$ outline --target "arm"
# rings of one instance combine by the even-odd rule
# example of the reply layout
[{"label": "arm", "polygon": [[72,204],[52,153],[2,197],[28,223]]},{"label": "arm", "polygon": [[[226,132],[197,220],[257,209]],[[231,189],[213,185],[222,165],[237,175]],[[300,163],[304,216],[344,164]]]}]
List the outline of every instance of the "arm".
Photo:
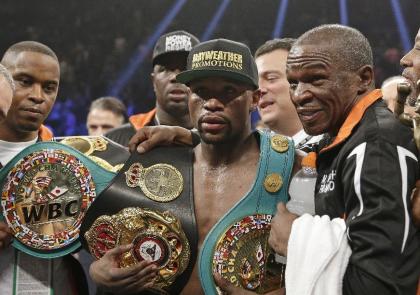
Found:
[{"label": "arm", "polygon": [[157,267],[149,261],[143,261],[133,266],[125,268],[119,268],[119,256],[131,249],[132,245],[123,245],[110,250],[100,259],[92,263],[89,270],[90,275],[94,282],[105,287],[110,291],[120,294],[127,294],[140,292],[153,286],[154,280],[156,277]]},{"label": "arm", "polygon": [[420,229],[420,180],[417,180],[415,189],[413,190],[412,199],[412,204],[413,210],[412,208],[413,219],[416,226],[416,227]]},{"label": "arm", "polygon": [[343,282],[343,295],[368,294],[414,294],[415,282],[418,278],[419,272],[418,268],[419,262],[418,241],[413,223],[409,216],[411,190],[417,177],[418,169],[417,162],[413,153],[404,148],[399,149],[391,143],[381,140],[377,140],[357,147],[351,152],[341,167],[340,182],[343,186],[341,192],[343,196],[349,242],[352,252]]},{"label": "arm", "polygon": [[167,126],[162,125],[158,126],[152,126],[144,127],[138,130],[134,136],[130,139],[129,145],[130,153],[136,150],[140,153],[144,153],[152,149],[153,147],[165,145],[170,145],[174,144],[191,146],[195,143],[197,143],[196,135],[194,135],[192,131],[178,126]]}]

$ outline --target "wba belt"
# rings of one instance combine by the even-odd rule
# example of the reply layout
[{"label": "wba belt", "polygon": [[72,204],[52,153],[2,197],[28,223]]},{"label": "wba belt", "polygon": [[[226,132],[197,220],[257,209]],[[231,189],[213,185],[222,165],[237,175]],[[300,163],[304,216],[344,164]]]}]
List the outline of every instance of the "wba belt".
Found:
[{"label": "wba belt", "polygon": [[202,286],[206,294],[217,294],[216,288],[212,274],[216,272],[235,285],[259,293],[264,293],[280,287],[284,282],[284,274],[285,266],[274,261],[274,254],[268,244],[268,237],[270,229],[271,219],[275,211],[277,202],[287,202],[289,180],[293,165],[294,157],[294,150],[293,143],[284,136],[265,133],[260,133],[260,159],[256,181],[248,194],[241,199],[234,207],[225,214],[222,218],[211,230],[206,237],[199,255],[199,274]]},{"label": "wba belt", "polygon": [[68,146],[54,142],[41,142],[30,146],[23,150],[4,167],[0,171],[0,184],[2,188],[1,205],[2,216],[10,227],[14,235],[13,246],[26,253],[41,258],[53,258],[63,256],[74,251],[80,247],[79,230],[82,220],[88,208],[99,192],[103,190],[116,174],[106,170],[78,151]]},{"label": "wba belt", "polygon": [[180,292],[188,280],[193,268],[197,254],[197,241],[198,237],[194,212],[194,204],[192,184],[192,152],[191,148],[175,147],[161,147],[144,154],[133,153],[118,174],[106,189],[99,196],[89,209],[81,227],[82,243],[97,259],[103,256],[108,250],[122,244],[133,243],[132,250],[121,258],[120,265],[125,267],[146,259],[154,262],[158,267],[158,278],[154,285],[158,292],[175,294]]}]

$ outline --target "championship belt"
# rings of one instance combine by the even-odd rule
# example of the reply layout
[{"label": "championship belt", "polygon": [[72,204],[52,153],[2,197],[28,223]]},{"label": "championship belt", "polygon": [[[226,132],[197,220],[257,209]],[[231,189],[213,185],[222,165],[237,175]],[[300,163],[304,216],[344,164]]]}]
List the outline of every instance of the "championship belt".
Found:
[{"label": "championship belt", "polygon": [[122,256],[120,262],[121,267],[129,266],[147,259],[153,261],[158,268],[158,276],[153,290],[159,293],[177,294],[182,290],[188,280],[193,268],[197,254],[197,244],[198,236],[196,228],[192,182],[192,148],[176,147],[159,147],[145,154],[133,153],[118,174],[111,183],[100,195],[89,209],[81,227],[82,245],[97,259],[103,256],[107,251],[120,245],[132,243],[134,245],[131,251]]},{"label": "championship belt", "polygon": [[275,262],[274,253],[268,244],[268,240],[271,222],[278,202],[287,202],[289,180],[292,170],[294,159],[294,147],[292,141],[281,135],[272,135],[260,132],[260,158],[257,178],[250,192],[245,196],[215,224],[204,240],[199,256],[199,274],[202,286],[205,294],[218,294],[212,273],[217,273],[234,285],[261,294],[284,286],[284,277],[285,265]]},{"label": "championship belt", "polygon": [[0,183],[2,188],[1,205],[1,213],[11,230],[15,238],[12,245],[21,251],[40,258],[54,258],[66,255],[80,248],[79,231],[82,220],[88,208],[100,191],[115,177],[115,173],[106,170],[71,147],[55,142],[40,142],[26,148],[10,161],[0,172]]},{"label": "championship belt", "polygon": [[121,169],[128,158],[131,155],[125,147],[103,136],[70,136],[68,137],[57,137],[53,140],[69,146],[70,146],[79,151],[103,168],[112,172],[117,172]]}]

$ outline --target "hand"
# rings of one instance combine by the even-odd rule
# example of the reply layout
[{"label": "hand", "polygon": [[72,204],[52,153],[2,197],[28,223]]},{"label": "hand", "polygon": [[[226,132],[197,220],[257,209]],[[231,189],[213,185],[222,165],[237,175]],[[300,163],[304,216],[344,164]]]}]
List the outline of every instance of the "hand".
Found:
[{"label": "hand", "polygon": [[[217,286],[219,287],[223,294],[232,295],[245,295],[258,294],[251,291],[240,288],[235,286],[222,277],[220,274],[216,273],[213,274]],[[268,293],[265,294],[267,295],[285,295],[285,288],[281,288],[272,291]]]},{"label": "hand", "polygon": [[121,294],[137,293],[153,286],[157,273],[157,266],[148,261],[143,261],[133,266],[126,268],[119,268],[119,259],[120,255],[130,250],[132,246],[131,244],[117,247],[108,251],[102,258],[92,263],[89,270],[91,278],[97,283],[106,287],[111,291]]},{"label": "hand", "polygon": [[258,294],[239,287],[237,287],[232,284],[223,278],[220,274],[216,273],[213,274],[217,286],[220,288],[223,293],[223,294],[234,295],[243,295]]},{"label": "hand", "polygon": [[277,206],[277,212],[273,219],[272,219],[269,239],[268,241],[270,245],[276,253],[287,257],[287,247],[292,225],[294,220],[299,216],[289,212],[283,202],[279,202]]},{"label": "hand", "polygon": [[7,224],[1,221],[0,222],[0,249],[3,249],[9,246],[12,240],[12,233],[10,229]]},{"label": "hand", "polygon": [[416,185],[412,193],[412,201],[411,199],[412,205],[412,212],[414,224],[415,224],[417,228],[420,228],[420,180],[417,180]]},{"label": "hand", "polygon": [[131,139],[129,143],[129,148],[130,152],[134,152],[136,149],[138,153],[144,153],[148,151],[157,146],[173,145],[175,144],[191,146],[192,144],[192,137],[191,132],[187,129],[177,126],[165,126],[161,125],[159,126],[147,126],[140,129],[135,134]]}]

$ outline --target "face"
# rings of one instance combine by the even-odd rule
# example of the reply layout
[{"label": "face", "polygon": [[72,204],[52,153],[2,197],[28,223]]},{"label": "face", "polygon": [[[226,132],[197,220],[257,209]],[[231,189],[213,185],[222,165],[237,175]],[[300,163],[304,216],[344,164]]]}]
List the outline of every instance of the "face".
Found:
[{"label": "face", "polygon": [[420,94],[420,84],[416,84],[420,82],[420,30],[419,30],[415,39],[415,44],[413,48],[401,59],[401,65],[405,68],[402,75],[410,82],[411,86],[411,92],[408,97],[408,101],[413,105],[416,99]]},{"label": "face", "polygon": [[288,50],[278,49],[257,57],[255,61],[257,65],[259,78],[259,84],[261,95],[258,107],[262,122],[273,130],[277,130],[279,125],[287,118],[290,117],[290,113],[295,114],[296,111],[290,99],[289,86],[286,75],[286,63],[288,54]]},{"label": "face", "polygon": [[290,92],[291,98],[306,133],[313,135],[319,135],[325,133],[335,136],[338,131],[358,96],[357,82],[357,74],[339,67],[338,63],[333,61],[326,45],[322,46],[301,45],[293,47],[289,55],[287,62],[287,76],[290,86]]},{"label": "face", "polygon": [[206,143],[211,144],[226,143],[238,140],[248,135],[251,130],[250,123],[250,114],[252,110],[258,104],[258,93],[251,90],[251,87],[244,84],[217,77],[211,77],[209,78],[197,80],[190,83],[190,87],[192,94],[189,103],[189,107],[191,119],[194,125],[198,130],[202,139]]},{"label": "face", "polygon": [[0,76],[0,122],[1,122],[5,119],[9,109],[10,108],[13,96],[13,91],[8,81],[2,76]]},{"label": "face", "polygon": [[111,129],[115,128],[123,124],[124,120],[125,119],[108,110],[98,109],[94,109],[89,112],[87,119],[87,123],[88,134],[92,136],[98,136],[102,135]]},{"label": "face", "polygon": [[157,101],[157,103],[161,109],[174,116],[180,116],[188,114],[188,88],[183,84],[176,82],[176,75],[186,69],[186,58],[184,54],[180,55],[174,53],[166,56],[160,60],[160,64],[156,64],[153,69],[152,78],[155,93]]},{"label": "face", "polygon": [[60,75],[58,62],[53,58],[47,55],[35,52],[22,52],[12,57],[6,57],[6,63],[16,85],[16,89],[8,115],[6,120],[10,127],[16,130],[26,132],[38,130],[51,111],[57,95]]}]

